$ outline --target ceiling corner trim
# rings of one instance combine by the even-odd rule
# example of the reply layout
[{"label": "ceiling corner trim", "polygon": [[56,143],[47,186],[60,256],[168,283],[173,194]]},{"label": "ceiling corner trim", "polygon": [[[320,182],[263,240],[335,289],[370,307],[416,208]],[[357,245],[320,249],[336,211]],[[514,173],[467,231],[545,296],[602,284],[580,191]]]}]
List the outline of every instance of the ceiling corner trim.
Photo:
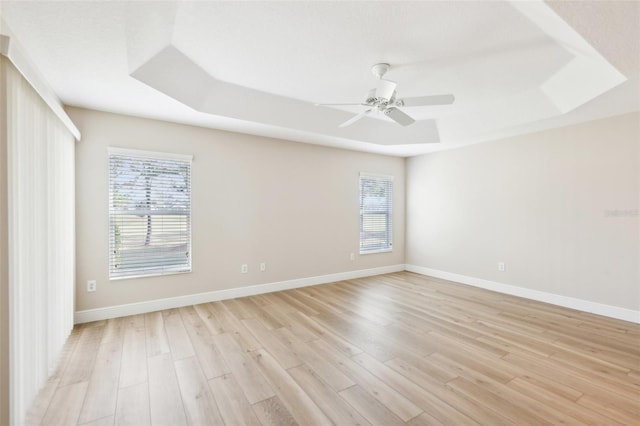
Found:
[{"label": "ceiling corner trim", "polygon": [[33,88],[74,137],[77,141],[81,141],[81,133],[66,113],[60,100],[37,69],[37,68],[29,59],[23,48],[19,44],[9,30],[5,22],[0,17],[0,54],[8,59],[18,71]]}]

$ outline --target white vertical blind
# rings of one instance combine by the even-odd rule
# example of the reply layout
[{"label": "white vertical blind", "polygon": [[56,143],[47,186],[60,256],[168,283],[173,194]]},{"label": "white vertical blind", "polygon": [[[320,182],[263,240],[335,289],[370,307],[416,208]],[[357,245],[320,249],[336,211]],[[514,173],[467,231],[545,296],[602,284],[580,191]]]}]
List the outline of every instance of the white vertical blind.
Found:
[{"label": "white vertical blind", "polygon": [[110,244],[109,269],[111,279],[184,272],[191,272],[191,158],[180,155],[175,155],[138,151],[111,149],[109,153],[109,189]]},{"label": "white vertical blind", "polygon": [[360,253],[362,254],[386,251],[390,251],[392,248],[393,237],[392,233],[393,181],[393,176],[377,175],[364,173],[360,173]]},{"label": "white vertical blind", "polygon": [[5,57],[0,57],[0,77],[5,87],[6,98],[0,101],[5,102],[6,125],[4,141],[7,145],[8,211],[10,387],[11,424],[22,424],[28,409],[55,366],[60,351],[73,326],[75,259],[75,146],[74,137],[29,84]]}]

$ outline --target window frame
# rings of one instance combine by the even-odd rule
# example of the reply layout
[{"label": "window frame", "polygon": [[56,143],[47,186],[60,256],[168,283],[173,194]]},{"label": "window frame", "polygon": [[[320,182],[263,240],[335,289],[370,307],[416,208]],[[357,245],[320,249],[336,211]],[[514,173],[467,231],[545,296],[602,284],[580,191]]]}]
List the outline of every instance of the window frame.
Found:
[{"label": "window frame", "polygon": [[[362,172],[360,172],[358,181],[359,185],[359,255],[393,252],[393,191],[394,176],[390,175]],[[388,208],[385,214],[387,215],[386,228],[385,232],[387,235],[387,247],[370,249],[363,248],[363,240],[362,236],[363,232],[363,215],[366,214],[363,209],[362,179],[380,180],[389,183],[389,194],[386,194],[386,205]],[[375,212],[376,214],[380,214],[380,212]]]},{"label": "window frame", "polygon": [[[153,277],[170,275],[191,273],[193,269],[192,262],[192,251],[193,247],[192,234],[192,216],[193,211],[192,194],[192,178],[191,180],[193,155],[141,150],[113,147],[108,147],[107,151],[108,195],[107,211],[108,219],[108,245],[107,268],[110,281]],[[111,237],[113,216],[111,203],[112,195],[111,160],[112,156],[119,156],[132,157],[149,160],[173,160],[188,163],[188,179],[189,205],[187,219],[187,241],[188,261],[188,265],[178,265],[173,268],[170,266],[160,266],[155,269],[151,269],[146,273],[138,271],[134,271],[130,274],[118,274],[114,275],[112,267],[115,244],[112,246],[113,239]]]}]

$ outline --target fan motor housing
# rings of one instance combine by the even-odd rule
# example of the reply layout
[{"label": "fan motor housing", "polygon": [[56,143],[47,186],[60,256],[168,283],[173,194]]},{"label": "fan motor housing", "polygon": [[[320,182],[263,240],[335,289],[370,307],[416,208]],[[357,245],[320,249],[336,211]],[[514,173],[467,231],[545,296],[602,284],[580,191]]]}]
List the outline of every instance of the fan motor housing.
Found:
[{"label": "fan motor housing", "polygon": [[373,75],[380,79],[388,72],[390,68],[390,64],[386,63],[379,63],[372,66],[371,71]]}]

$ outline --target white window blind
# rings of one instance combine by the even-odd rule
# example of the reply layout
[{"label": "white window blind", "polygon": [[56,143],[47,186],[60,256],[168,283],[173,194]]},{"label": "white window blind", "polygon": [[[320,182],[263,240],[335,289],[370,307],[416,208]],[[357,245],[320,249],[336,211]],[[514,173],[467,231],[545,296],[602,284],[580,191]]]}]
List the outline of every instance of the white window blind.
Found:
[{"label": "white window blind", "polygon": [[114,149],[109,150],[109,204],[110,242],[109,270],[111,279],[185,272],[191,272],[191,158],[187,156]]},{"label": "white window blind", "polygon": [[393,176],[376,175],[361,173],[360,176],[360,254],[387,251],[391,251],[393,238],[392,233],[392,212],[393,190]]}]

